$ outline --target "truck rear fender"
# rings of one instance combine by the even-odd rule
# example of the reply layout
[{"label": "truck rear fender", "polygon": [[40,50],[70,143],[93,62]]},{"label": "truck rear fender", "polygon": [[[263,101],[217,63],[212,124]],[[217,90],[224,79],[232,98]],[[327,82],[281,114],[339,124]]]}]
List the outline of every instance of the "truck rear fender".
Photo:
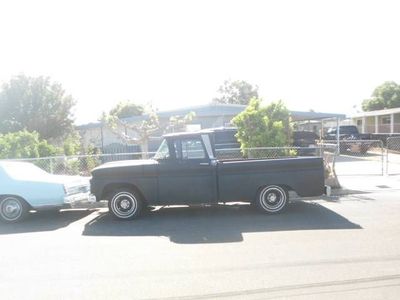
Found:
[{"label": "truck rear fender", "polygon": [[273,185],[282,187],[286,192],[293,191],[293,188],[288,185],[284,184],[278,184],[273,183],[266,185],[262,185],[257,189],[256,193],[253,198],[252,201],[255,201],[257,196],[259,193],[264,187]]}]

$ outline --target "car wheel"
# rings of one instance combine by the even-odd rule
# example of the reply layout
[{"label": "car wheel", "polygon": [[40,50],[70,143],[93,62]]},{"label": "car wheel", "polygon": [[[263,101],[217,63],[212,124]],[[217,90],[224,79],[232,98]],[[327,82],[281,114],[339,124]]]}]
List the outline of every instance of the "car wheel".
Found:
[{"label": "car wheel", "polygon": [[287,191],[283,188],[279,186],[275,185],[272,185],[261,188],[258,194],[256,200],[257,207],[263,212],[271,214],[282,212],[286,207],[288,203],[288,199],[289,199]]},{"label": "car wheel", "polygon": [[22,220],[27,214],[29,210],[29,206],[28,205],[22,198],[15,196],[5,196],[7,197],[0,198],[0,219],[4,222],[10,223],[14,223]]},{"label": "car wheel", "polygon": [[140,196],[137,192],[130,189],[120,189],[113,192],[108,203],[109,210],[115,218],[122,220],[130,220],[135,218],[139,216],[142,210],[143,206],[143,202]]}]

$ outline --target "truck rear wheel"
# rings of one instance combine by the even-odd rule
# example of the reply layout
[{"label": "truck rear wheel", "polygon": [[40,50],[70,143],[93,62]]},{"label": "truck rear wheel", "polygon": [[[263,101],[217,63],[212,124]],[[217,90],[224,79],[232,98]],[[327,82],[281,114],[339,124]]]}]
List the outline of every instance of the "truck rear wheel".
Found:
[{"label": "truck rear wheel", "polygon": [[257,195],[256,202],[255,200],[257,206],[261,211],[266,213],[273,214],[281,212],[287,207],[288,201],[288,194],[286,190],[282,187],[277,185],[264,186],[266,187],[261,188]]},{"label": "truck rear wheel", "polygon": [[108,202],[109,211],[112,213],[115,218],[122,220],[130,220],[135,218],[139,216],[142,210],[143,206],[143,202],[140,195],[135,191],[131,189],[127,188],[118,189],[112,192],[110,198]]}]

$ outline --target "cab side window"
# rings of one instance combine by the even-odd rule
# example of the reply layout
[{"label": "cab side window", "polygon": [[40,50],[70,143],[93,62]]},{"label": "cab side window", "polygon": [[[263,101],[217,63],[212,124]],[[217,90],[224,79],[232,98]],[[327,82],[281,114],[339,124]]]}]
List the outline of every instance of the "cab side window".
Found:
[{"label": "cab side window", "polygon": [[[179,159],[185,160],[198,159],[204,159],[207,157],[202,143],[200,139],[191,138],[189,139],[184,139],[180,141],[181,151],[181,155],[177,155],[178,160]],[[179,149],[179,147],[177,148],[175,144],[175,149]]]}]

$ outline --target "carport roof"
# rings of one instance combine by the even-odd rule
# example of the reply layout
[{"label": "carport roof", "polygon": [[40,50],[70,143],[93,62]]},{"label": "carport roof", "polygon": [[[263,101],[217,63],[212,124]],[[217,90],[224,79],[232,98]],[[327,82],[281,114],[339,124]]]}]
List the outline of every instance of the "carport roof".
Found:
[{"label": "carport roof", "polygon": [[[174,110],[162,111],[158,111],[157,114],[160,118],[168,119],[173,116],[180,115],[185,115],[193,111],[196,115],[196,117],[208,117],[229,116],[233,116],[238,114],[243,111],[246,107],[245,105],[225,104],[209,104],[205,105],[193,106]],[[336,118],[343,119],[346,117],[344,114],[328,113],[315,112],[311,111],[306,112],[300,111],[290,111],[293,121],[298,121],[319,120]],[[135,116],[123,119],[127,122],[130,123],[138,122],[149,118],[146,114],[142,116]],[[86,129],[97,128],[101,127],[101,122],[96,122],[94,123],[85,124],[77,127],[79,130]]]},{"label": "carport roof", "polygon": [[353,115],[352,118],[366,117],[373,116],[388,115],[393,114],[400,113],[400,108],[390,108],[392,109],[387,109],[371,111],[359,113]]},{"label": "carport roof", "polygon": [[325,113],[309,111],[310,112],[296,111],[291,111],[291,116],[293,121],[302,121],[315,120],[332,119],[336,118],[341,119],[345,119],[346,115],[344,114],[330,113]]}]

